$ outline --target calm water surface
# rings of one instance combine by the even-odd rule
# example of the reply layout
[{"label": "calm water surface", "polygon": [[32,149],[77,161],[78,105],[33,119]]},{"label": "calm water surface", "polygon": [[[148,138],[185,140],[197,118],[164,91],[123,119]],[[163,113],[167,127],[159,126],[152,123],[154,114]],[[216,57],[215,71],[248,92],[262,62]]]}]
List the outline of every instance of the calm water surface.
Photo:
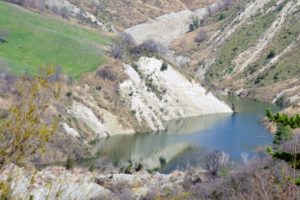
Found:
[{"label": "calm water surface", "polygon": [[248,153],[250,158],[257,154],[256,149],[261,146],[271,144],[272,142],[272,136],[265,128],[261,121],[265,114],[265,108],[271,108],[274,112],[280,109],[274,105],[233,97],[229,97],[229,102],[233,103],[239,112],[235,114],[219,114],[176,120],[169,122],[167,132],[158,134],[120,135],[111,137],[96,144],[93,150],[96,155],[109,157],[115,162],[131,160],[137,161],[146,158],[163,149],[173,145],[183,143],[188,144],[192,147],[181,153],[167,165],[162,170],[162,172],[168,172],[176,168],[183,169],[190,165],[199,165],[203,164],[204,158],[207,153],[217,149],[225,152],[230,155],[231,159],[237,162],[241,160],[241,153]]}]

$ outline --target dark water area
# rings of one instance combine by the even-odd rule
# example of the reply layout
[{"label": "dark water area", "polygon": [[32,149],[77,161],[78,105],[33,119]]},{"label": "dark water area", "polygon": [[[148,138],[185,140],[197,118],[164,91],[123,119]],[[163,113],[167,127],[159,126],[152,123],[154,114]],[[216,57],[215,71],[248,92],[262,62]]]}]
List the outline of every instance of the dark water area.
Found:
[{"label": "dark water area", "polygon": [[[175,169],[184,169],[188,166],[199,165],[203,165],[205,156],[210,152],[214,150],[218,150],[223,151],[228,154],[233,161],[237,162],[241,161],[241,154],[247,152],[249,159],[260,154],[257,153],[257,148],[271,144],[273,137],[264,126],[261,120],[264,118],[266,108],[270,108],[274,113],[281,109],[271,104],[253,101],[236,97],[228,97],[228,102],[234,106],[238,112],[233,114],[217,114],[176,120],[168,122],[168,130],[163,133],[156,133],[129,135],[119,135],[113,136],[106,140],[102,140],[94,146],[93,151],[98,157],[107,157],[116,163],[130,160],[138,162],[148,158],[159,152],[163,151],[169,148],[166,152],[176,152],[176,156],[171,156],[172,160],[162,168],[160,172],[169,172]],[[183,150],[176,149],[180,144],[184,144],[190,147]]]}]

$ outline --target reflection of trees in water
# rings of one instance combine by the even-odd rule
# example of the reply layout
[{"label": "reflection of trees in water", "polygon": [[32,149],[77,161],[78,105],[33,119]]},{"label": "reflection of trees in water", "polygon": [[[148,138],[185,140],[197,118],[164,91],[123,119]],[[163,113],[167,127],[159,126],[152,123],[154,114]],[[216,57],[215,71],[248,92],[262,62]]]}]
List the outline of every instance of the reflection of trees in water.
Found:
[{"label": "reflection of trees in water", "polygon": [[167,133],[170,134],[181,134],[194,133],[199,132],[203,130],[208,129],[214,126],[215,124],[225,120],[232,115],[227,113],[228,114],[219,114],[207,115],[203,116],[186,118],[182,119],[178,119],[170,121],[167,126]]},{"label": "reflection of trees in water", "polygon": [[113,136],[106,140],[102,140],[93,147],[93,153],[97,153],[101,156],[107,156],[113,159],[122,159],[126,161],[130,159],[131,160],[139,160],[148,156],[154,153],[163,147],[167,146],[167,134],[137,134],[135,135],[119,135]]}]

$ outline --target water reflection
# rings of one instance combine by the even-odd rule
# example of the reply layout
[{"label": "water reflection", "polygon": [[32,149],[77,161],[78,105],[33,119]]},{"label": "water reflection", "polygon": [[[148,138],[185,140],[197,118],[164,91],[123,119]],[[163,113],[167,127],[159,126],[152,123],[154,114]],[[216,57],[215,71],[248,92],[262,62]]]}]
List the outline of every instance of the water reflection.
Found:
[{"label": "water reflection", "polygon": [[[119,135],[111,137],[106,140],[102,140],[93,147],[93,151],[94,155],[102,156],[106,156],[110,158],[114,161],[125,161],[129,160],[138,161],[145,160],[149,158],[159,159],[159,152],[164,152],[164,156],[171,158],[172,162],[165,167],[163,171],[167,172],[176,168],[184,168],[188,165],[203,164],[203,159],[207,152],[218,149],[224,151],[230,155],[233,160],[239,160],[242,152],[247,152],[251,156],[255,155],[255,149],[261,145],[270,144],[272,141],[272,137],[265,128],[261,121],[264,116],[265,110],[268,106],[274,111],[278,111],[279,108],[269,104],[231,97],[229,99],[236,107],[239,112],[233,115],[229,114],[219,114],[175,120],[168,123],[167,133],[153,134]],[[188,146],[194,148],[187,148]]]}]

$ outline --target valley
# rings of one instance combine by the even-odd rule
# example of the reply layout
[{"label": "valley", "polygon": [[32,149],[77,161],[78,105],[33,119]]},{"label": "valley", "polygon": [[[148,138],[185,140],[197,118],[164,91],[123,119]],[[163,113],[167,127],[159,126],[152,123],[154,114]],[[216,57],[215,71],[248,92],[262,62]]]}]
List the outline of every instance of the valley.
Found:
[{"label": "valley", "polygon": [[[141,1],[113,0],[0,0],[0,197],[6,199],[194,199],[274,199],[297,199],[299,195],[299,156],[300,70],[299,44],[300,32],[300,0],[211,0],[207,1],[181,0],[145,0]],[[289,182],[278,176],[278,170],[290,177]],[[256,187],[258,183],[263,184],[264,191]]]}]

